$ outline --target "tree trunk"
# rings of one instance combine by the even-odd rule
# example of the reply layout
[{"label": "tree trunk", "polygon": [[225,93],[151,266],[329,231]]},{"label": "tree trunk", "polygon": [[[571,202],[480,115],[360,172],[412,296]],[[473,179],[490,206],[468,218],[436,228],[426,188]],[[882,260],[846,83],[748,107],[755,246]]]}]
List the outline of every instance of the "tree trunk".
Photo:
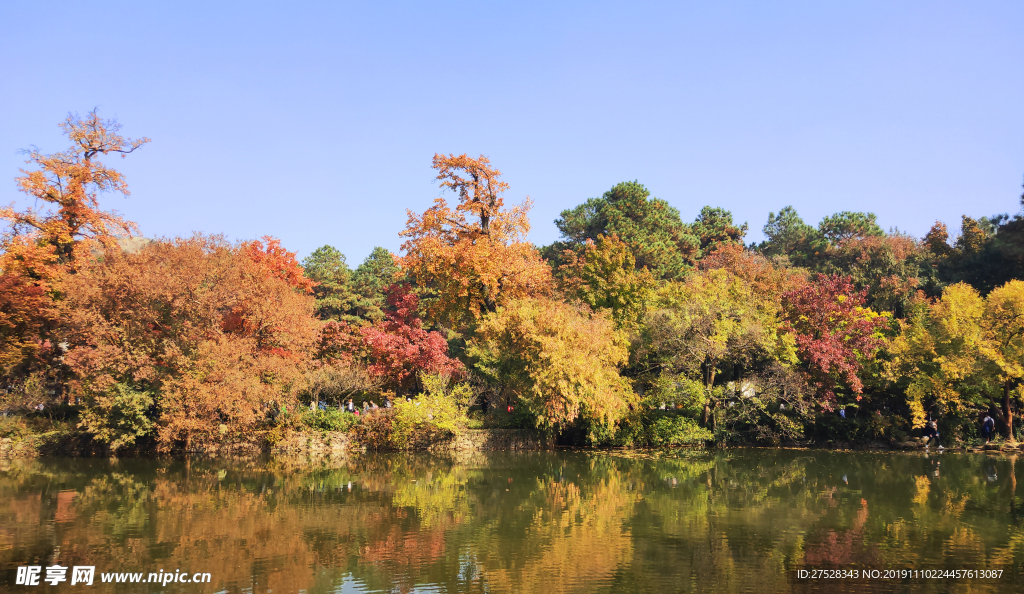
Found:
[{"label": "tree trunk", "polygon": [[1013,422],[1012,411],[1010,407],[1010,382],[1005,382],[1003,386],[1003,400],[1002,405],[1005,424],[1006,426],[1007,440],[1011,442],[1015,442],[1013,431]]}]

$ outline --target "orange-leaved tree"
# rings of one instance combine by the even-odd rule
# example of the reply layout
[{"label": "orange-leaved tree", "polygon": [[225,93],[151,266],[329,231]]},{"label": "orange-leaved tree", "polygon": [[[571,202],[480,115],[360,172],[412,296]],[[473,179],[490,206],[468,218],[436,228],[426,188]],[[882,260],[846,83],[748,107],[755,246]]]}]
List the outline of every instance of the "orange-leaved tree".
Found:
[{"label": "orange-leaved tree", "polygon": [[29,153],[29,163],[38,167],[32,171],[21,169],[23,175],[16,179],[19,190],[41,203],[42,208],[32,207],[18,212],[12,205],[0,209],[0,218],[8,221],[11,235],[32,234],[51,248],[62,263],[73,259],[76,245],[83,239],[92,239],[107,243],[120,236],[130,235],[137,227],[115,213],[100,210],[99,193],[113,191],[128,197],[129,191],[123,175],[97,160],[101,156],[116,154],[126,156],[148,142],[147,138],[133,140],[119,135],[121,125],[113,120],[104,120],[93,110],[85,119],[70,114],[60,126],[72,143],[67,151],[46,155],[33,148]]},{"label": "orange-leaved tree", "polygon": [[75,254],[87,249],[92,240],[109,246],[118,237],[131,234],[136,227],[114,213],[100,210],[98,195],[106,190],[129,194],[123,175],[99,161],[99,157],[111,154],[127,155],[146,143],[148,139],[130,140],[119,135],[120,126],[116,121],[100,119],[95,110],[83,119],[70,114],[60,126],[72,144],[67,151],[47,155],[34,148],[27,153],[34,170],[24,170],[16,180],[19,190],[33,198],[34,205],[19,211],[14,204],[0,208],[0,219],[7,224],[0,239],[0,375],[9,384],[16,384],[28,374],[53,367],[49,362],[59,355],[55,347],[54,330],[57,326],[56,282],[73,267]]},{"label": "orange-leaved tree", "polygon": [[407,238],[402,247],[404,254],[398,261],[420,288],[426,291],[428,316],[434,321],[458,326],[476,320],[510,300],[547,291],[551,281],[550,271],[533,246],[524,239],[529,230],[528,211],[532,203],[528,198],[520,205],[505,209],[503,195],[508,185],[486,157],[471,158],[464,154],[459,156],[434,154],[433,165],[442,189],[454,191],[460,201],[453,209],[444,198],[435,198],[434,205],[420,215],[408,210],[407,228],[400,234]]},{"label": "orange-leaved tree", "polygon": [[316,337],[317,322],[313,316],[313,298],[280,276],[277,269],[251,256],[251,245],[231,246],[218,237],[199,237],[149,243],[133,254],[115,247],[103,250],[102,257],[80,262],[79,273],[67,276],[62,287],[66,297],[62,305],[69,349],[65,358],[74,375],[70,392],[83,403],[82,427],[115,448],[132,444],[139,437],[155,434],[162,448],[181,446],[190,449],[229,438],[245,437],[269,417],[295,402],[298,379]]}]

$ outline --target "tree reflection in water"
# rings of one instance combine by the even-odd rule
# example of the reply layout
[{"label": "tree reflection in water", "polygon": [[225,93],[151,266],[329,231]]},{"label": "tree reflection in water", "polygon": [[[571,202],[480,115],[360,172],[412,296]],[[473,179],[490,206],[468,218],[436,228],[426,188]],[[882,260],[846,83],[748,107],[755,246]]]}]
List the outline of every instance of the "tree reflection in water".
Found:
[{"label": "tree reflection in water", "polygon": [[[214,581],[203,590],[179,585],[177,591],[330,592],[338,591],[551,592],[770,592],[811,591],[822,586],[795,580],[794,571],[801,567],[1019,568],[1024,560],[1024,533],[1017,515],[1015,459],[947,454],[940,458],[917,455],[732,449],[724,452],[553,452],[475,454],[459,458],[400,455],[363,455],[335,462],[272,460],[247,461],[81,460],[4,461],[0,467],[0,585],[11,585],[15,567],[27,564],[96,565],[98,571],[210,571]],[[960,584],[974,591],[1014,591],[1010,574],[1003,581]],[[832,584],[832,591],[856,591],[852,584]],[[924,584],[938,592],[955,584]],[[872,589],[906,587],[874,583]]]}]

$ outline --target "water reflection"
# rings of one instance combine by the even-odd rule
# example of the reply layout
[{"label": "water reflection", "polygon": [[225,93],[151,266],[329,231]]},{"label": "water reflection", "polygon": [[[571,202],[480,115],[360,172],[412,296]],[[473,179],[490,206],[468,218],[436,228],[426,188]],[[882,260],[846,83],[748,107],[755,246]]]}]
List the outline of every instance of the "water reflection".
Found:
[{"label": "water reflection", "polygon": [[[366,455],[339,462],[310,464],[291,461],[45,460],[3,462],[0,471],[0,587],[11,588],[17,565],[95,565],[98,572],[209,571],[212,584],[148,586],[150,591],[307,592],[667,592],[940,591],[1015,592],[1014,576],[1024,561],[1024,536],[1017,510],[1016,459],[955,454],[937,456],[765,450],[736,450],[710,453],[560,452],[476,454],[458,459],[417,456]],[[797,567],[1005,569],[1007,577],[993,581],[815,583],[794,579]],[[146,591],[147,584],[94,585],[94,591]]]}]

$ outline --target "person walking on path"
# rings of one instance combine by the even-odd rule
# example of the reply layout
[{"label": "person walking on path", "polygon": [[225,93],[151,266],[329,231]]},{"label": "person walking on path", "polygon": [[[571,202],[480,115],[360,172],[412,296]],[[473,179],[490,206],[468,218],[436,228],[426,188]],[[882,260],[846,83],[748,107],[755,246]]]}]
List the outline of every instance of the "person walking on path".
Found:
[{"label": "person walking on path", "polygon": [[990,415],[986,414],[982,422],[981,432],[986,444],[990,442],[994,429],[994,419]]}]

